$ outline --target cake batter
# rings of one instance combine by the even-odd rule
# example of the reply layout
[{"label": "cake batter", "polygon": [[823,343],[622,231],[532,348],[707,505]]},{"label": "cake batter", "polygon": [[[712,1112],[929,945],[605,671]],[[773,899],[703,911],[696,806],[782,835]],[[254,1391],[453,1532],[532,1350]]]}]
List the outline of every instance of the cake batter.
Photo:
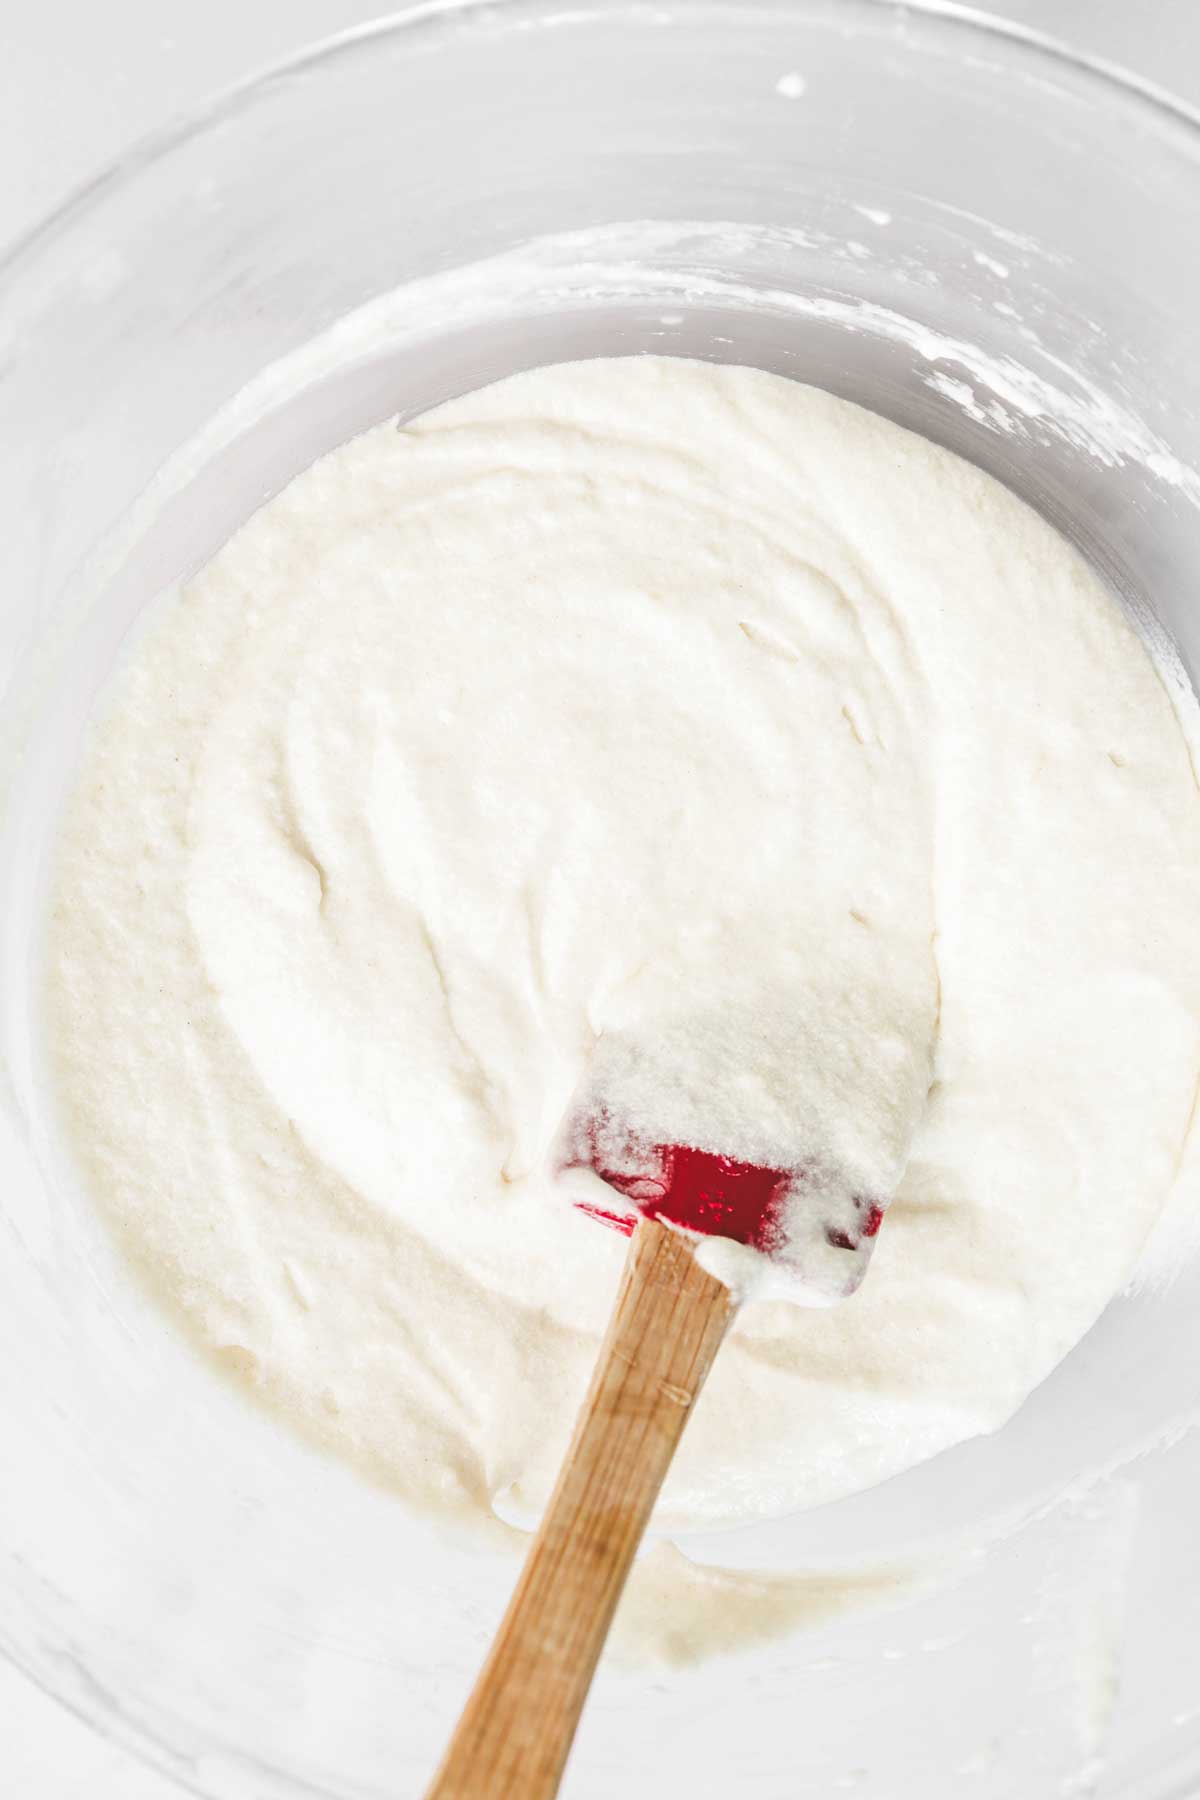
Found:
[{"label": "cake batter", "polygon": [[263,507],[139,637],[93,730],[64,826],[50,931],[49,1029],[65,1119],[89,1188],[152,1285],[198,1342],[303,1431],[428,1508],[532,1517],[548,1493],[615,1289],[626,1245],[568,1204],[559,1148],[563,1117],[597,1069],[644,1131],[774,1164],[814,1158],[894,1197],[863,1288],[829,1312],[764,1298],[746,1306],[699,1403],[659,1508],[667,1528],[765,1517],[862,1488],[1005,1419],[1085,1331],[1127,1276],[1172,1189],[1195,1108],[1200,1058],[1200,796],[1176,709],[1138,636],[1073,548],[997,482],[943,450],[831,395],[747,369],[633,357],[538,369],[343,445]]}]

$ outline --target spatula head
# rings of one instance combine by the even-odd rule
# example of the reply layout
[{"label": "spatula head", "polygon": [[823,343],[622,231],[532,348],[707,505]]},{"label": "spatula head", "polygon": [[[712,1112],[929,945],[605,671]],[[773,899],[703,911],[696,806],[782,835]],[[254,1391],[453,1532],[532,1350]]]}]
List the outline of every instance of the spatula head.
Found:
[{"label": "spatula head", "polygon": [[662,1220],[698,1238],[698,1260],[744,1293],[814,1305],[830,1304],[852,1293],[862,1280],[883,1218],[883,1203],[819,1167],[788,1169],[767,1167],[692,1146],[644,1143],[602,1110],[576,1114],[565,1135],[564,1168],[598,1177],[595,1187],[572,1183],[574,1204],[609,1226],[630,1233],[641,1216]]}]

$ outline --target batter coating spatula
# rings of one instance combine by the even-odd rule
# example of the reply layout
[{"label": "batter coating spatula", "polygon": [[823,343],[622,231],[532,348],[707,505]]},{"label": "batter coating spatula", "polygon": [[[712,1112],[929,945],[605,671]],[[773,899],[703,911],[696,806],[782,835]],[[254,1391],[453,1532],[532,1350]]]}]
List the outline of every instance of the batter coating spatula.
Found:
[{"label": "batter coating spatula", "polygon": [[568,1134],[566,1163],[599,1176],[592,1195],[576,1203],[632,1236],[617,1300],[562,1470],[502,1623],[426,1800],[551,1800],[557,1792],[581,1711],[625,1581],[688,1418],[738,1307],[731,1287],[699,1264],[695,1252],[716,1237],[725,1252],[740,1244],[786,1266],[805,1260],[814,1301],[827,1303],[858,1286],[883,1214],[878,1202],[795,1170],[770,1169],[684,1146],[638,1146],[603,1115],[580,1119]]}]

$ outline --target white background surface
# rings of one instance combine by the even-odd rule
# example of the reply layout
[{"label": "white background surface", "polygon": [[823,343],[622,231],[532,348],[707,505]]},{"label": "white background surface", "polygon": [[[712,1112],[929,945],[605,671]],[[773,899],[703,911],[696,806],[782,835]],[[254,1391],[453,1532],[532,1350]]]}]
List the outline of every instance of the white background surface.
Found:
[{"label": "white background surface", "polygon": [[[191,107],[207,94],[316,40],[381,16],[389,10],[364,0],[95,0],[30,0],[18,10],[0,0],[0,249],[145,133]],[[112,1749],[0,1661],[0,1795],[22,1800],[173,1800],[180,1790]],[[1200,0],[993,0],[991,10],[1050,32],[1075,46],[1124,65],[1200,104]]]}]

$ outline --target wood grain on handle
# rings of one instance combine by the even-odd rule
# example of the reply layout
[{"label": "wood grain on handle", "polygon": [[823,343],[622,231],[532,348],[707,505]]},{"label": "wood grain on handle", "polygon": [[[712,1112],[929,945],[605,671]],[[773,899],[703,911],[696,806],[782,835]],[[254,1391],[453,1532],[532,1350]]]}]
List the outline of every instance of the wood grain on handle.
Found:
[{"label": "wood grain on handle", "polygon": [[562,1471],[501,1626],[426,1800],[551,1800],[556,1793],[579,1718],[624,1582],[685,1424],[736,1308],[727,1288],[696,1265],[688,1240],[656,1222],[643,1219],[634,1233],[617,1302]]}]

